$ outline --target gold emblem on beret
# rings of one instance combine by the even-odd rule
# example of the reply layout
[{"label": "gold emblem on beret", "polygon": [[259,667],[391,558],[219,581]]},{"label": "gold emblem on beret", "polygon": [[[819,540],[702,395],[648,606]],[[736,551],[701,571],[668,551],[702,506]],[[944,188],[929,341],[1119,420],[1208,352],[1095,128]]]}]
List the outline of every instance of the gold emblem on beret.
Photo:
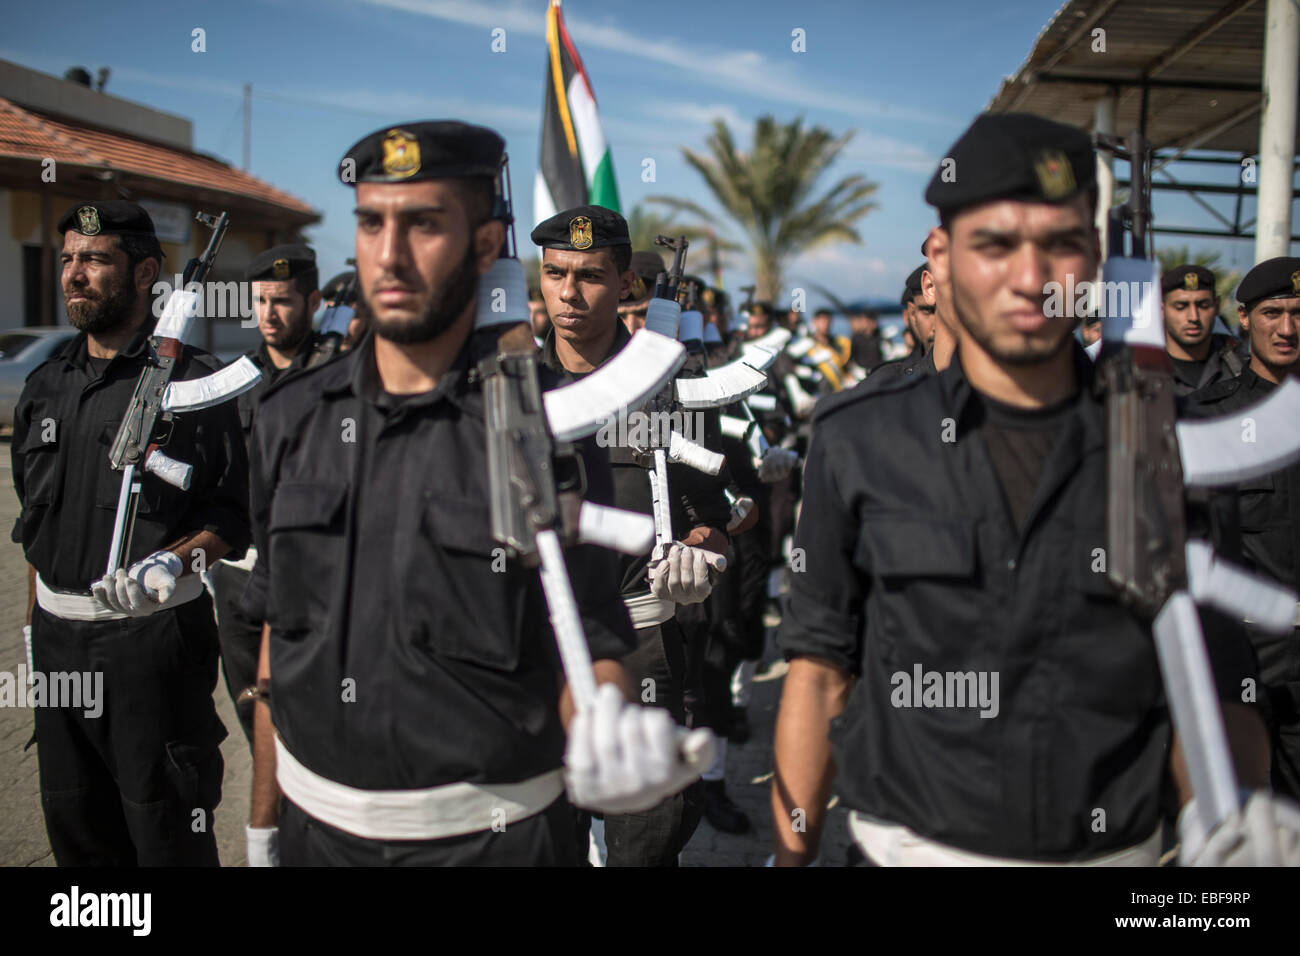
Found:
[{"label": "gold emblem on beret", "polygon": [[80,230],[85,236],[91,236],[101,233],[101,227],[98,211],[94,206],[82,206],[76,211]]},{"label": "gold emblem on beret", "polygon": [[1041,151],[1034,163],[1034,169],[1044,198],[1050,201],[1063,198],[1076,190],[1076,181],[1068,159],[1062,151],[1052,149]]},{"label": "gold emblem on beret", "polygon": [[639,275],[634,277],[630,290],[630,297],[633,299],[639,299],[643,297],[646,291],[646,285],[643,279]]},{"label": "gold emblem on beret", "polygon": [[706,307],[711,308],[714,306],[716,299],[715,291],[711,288],[707,288],[701,293],[702,302]]},{"label": "gold emblem on beret", "polygon": [[1198,291],[1198,275],[1192,272],[1187,272],[1184,277],[1184,288],[1188,291]]},{"label": "gold emblem on beret", "polygon": [[421,160],[418,142],[412,135],[399,129],[393,129],[387,133],[382,143],[383,149],[382,167],[385,174],[393,178],[408,178],[418,172],[421,166]]},{"label": "gold emblem on beret", "polygon": [[1300,271],[1295,271],[1291,275],[1292,290],[1296,295],[1300,295]]},{"label": "gold emblem on beret", "polygon": [[288,260],[283,258],[278,258],[272,262],[272,271],[274,279],[279,280],[284,280],[289,278],[290,272],[290,268]]},{"label": "gold emblem on beret", "polygon": [[585,250],[591,247],[594,241],[592,220],[584,216],[577,216],[569,222],[570,238],[570,243],[575,250]]}]

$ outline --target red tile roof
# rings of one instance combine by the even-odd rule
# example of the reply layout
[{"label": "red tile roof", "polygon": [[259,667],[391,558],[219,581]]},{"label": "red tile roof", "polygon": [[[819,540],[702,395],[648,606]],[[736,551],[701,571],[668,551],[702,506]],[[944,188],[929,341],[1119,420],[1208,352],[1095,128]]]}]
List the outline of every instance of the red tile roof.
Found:
[{"label": "red tile roof", "polygon": [[59,163],[108,169],[145,176],[170,182],[251,197],[298,213],[315,214],[315,210],[304,201],[251,175],[212,158],[169,146],[67,122],[29,111],[0,96],[0,155],[37,160],[52,158]]}]

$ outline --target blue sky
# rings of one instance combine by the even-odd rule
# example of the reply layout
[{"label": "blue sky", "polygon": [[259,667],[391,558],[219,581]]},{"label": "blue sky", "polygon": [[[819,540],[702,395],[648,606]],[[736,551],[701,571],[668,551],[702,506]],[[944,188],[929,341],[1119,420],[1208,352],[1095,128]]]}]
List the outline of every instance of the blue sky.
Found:
[{"label": "blue sky", "polygon": [[[864,243],[827,246],[794,262],[786,283],[820,282],[842,298],[894,298],[919,258],[919,245],[934,216],[921,197],[927,179],[950,144],[1024,59],[1060,0],[1002,0],[996,5],[944,0],[806,0],[799,2],[565,0],[565,20],[590,74],[614,157],[624,212],[651,195],[679,195],[716,209],[700,179],[681,158],[682,146],[701,149],[713,118],[726,119],[741,144],[749,142],[753,119],[767,112],[857,134],[826,179],[859,172],[878,184],[878,208],[859,224]],[[236,164],[241,160],[241,93],[244,82],[254,85],[251,172],[307,200],[324,214],[323,223],[309,231],[326,276],[341,269],[352,247],[352,192],[336,180],[337,161],[355,140],[382,125],[418,119],[458,118],[494,127],[507,139],[519,218],[530,220],[543,89],[545,0],[261,0],[82,3],[45,0],[29,15],[7,18],[0,57],[59,75],[71,65],[112,68],[107,92],[193,119],[195,148]],[[1230,266],[1249,267],[1253,244],[1191,240],[1195,248],[1221,248]],[[206,53],[191,51],[191,30],[206,30]],[[655,159],[657,182],[641,182],[642,160]],[[805,30],[806,53],[791,51],[791,31]],[[492,30],[505,29],[506,52],[492,52]],[[748,281],[742,265],[725,276],[731,289]]]}]

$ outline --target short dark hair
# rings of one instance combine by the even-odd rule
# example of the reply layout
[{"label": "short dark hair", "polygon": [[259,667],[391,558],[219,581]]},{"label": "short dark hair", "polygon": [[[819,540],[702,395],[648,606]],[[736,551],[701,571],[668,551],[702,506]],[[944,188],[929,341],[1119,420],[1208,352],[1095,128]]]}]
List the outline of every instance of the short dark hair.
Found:
[{"label": "short dark hair", "polygon": [[456,190],[469,215],[472,229],[492,218],[495,202],[495,185],[492,178],[483,176],[455,178]]},{"label": "short dark hair", "polygon": [[152,258],[158,260],[160,272],[164,254],[158,239],[153,235],[147,235],[115,233],[119,248],[124,252],[127,258],[129,271],[133,273],[136,266],[146,259]]},{"label": "short dark hair", "polygon": [[620,276],[631,268],[632,249],[630,245],[623,244],[604,247],[611,257],[616,270]]},{"label": "short dark hair", "polygon": [[824,316],[831,319],[833,313],[830,309],[822,308],[814,311],[814,318],[818,318]]},{"label": "short dark hair", "polygon": [[294,287],[306,301],[319,287],[319,272],[317,268],[311,268],[300,273],[294,277]]}]

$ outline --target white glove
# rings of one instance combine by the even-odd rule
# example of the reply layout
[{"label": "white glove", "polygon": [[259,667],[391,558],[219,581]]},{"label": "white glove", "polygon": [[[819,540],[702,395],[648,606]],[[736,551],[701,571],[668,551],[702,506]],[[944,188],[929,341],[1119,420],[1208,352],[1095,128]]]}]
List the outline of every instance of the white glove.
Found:
[{"label": "white glove", "polygon": [[32,626],[29,624],[23,626],[22,631],[26,652],[26,656],[28,679],[30,681],[34,679],[34,665],[32,639]]},{"label": "white glove", "polygon": [[245,828],[247,852],[247,866],[252,867],[280,867],[280,860],[278,842],[278,827],[256,828],[246,824]]},{"label": "white glove", "polygon": [[739,496],[731,506],[730,518],[725,530],[730,534],[746,520],[755,504],[754,500],[748,496]]},{"label": "white glove", "polygon": [[139,561],[126,570],[120,569],[92,585],[92,593],[106,608],[131,616],[145,616],[158,610],[175,592],[177,581],[183,570],[181,559],[170,551],[159,551]]},{"label": "white glove", "polygon": [[1242,810],[1230,815],[1208,835],[1199,817],[1195,798],[1178,814],[1177,827],[1180,839],[1179,866],[1214,867],[1258,866],[1300,866],[1300,806],[1268,791],[1256,791],[1250,794]]},{"label": "white glove", "polygon": [[711,730],[700,728],[689,732],[675,725],[666,710],[627,703],[616,685],[600,684],[594,705],[579,710],[570,724],[565,760],[566,786],[570,802],[579,807],[605,813],[631,813],[649,809],[692,783],[713,761],[716,743]]},{"label": "white glove", "polygon": [[694,604],[705,600],[711,592],[712,584],[709,575],[711,568],[721,574],[726,568],[726,560],[724,556],[703,548],[691,547],[674,541],[662,559],[650,565],[648,575],[652,593],[657,597],[681,604]]},{"label": "white glove", "polygon": [[798,452],[778,446],[770,446],[764,454],[757,467],[757,474],[760,480],[765,483],[771,483],[779,481],[788,476],[794,468],[798,461]]}]

